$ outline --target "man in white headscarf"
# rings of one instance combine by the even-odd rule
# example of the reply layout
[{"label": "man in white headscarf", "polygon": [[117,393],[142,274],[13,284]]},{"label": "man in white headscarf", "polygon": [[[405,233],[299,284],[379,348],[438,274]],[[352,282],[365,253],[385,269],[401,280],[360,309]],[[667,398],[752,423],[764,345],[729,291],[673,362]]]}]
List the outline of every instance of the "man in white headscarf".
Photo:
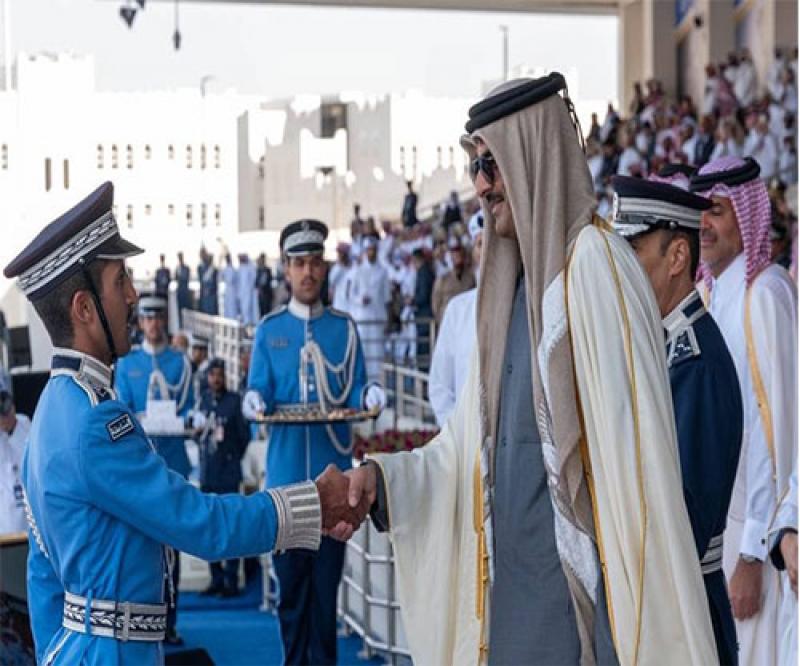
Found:
[{"label": "man in white headscarf", "polygon": [[744,666],[776,663],[782,630],[780,610],[783,596],[790,593],[766,563],[768,552],[767,533],[796,465],[798,427],[796,374],[797,370],[798,303],[796,286],[784,268],[771,262],[769,233],[772,221],[769,196],[756,160],[725,157],[705,165],[691,179],[690,190],[711,199],[713,206],[703,214],[701,230],[701,265],[708,309],[718,325],[737,368],[744,409],[744,435],[723,544],[723,568],[726,575],[739,644],[739,663]]},{"label": "man in white headscarf", "polygon": [[[408,454],[380,455],[351,474],[350,501],[374,497],[373,517],[379,527],[391,529],[400,602],[413,659],[418,664],[532,663],[711,664],[717,659],[697,555],[683,498],[662,331],[657,305],[645,275],[631,249],[593,217],[595,202],[584,156],[578,143],[569,100],[557,94],[567,86],[559,73],[545,77],[504,83],[471,109],[463,144],[471,158],[471,172],[486,218],[478,302],[477,352],[455,410],[438,437],[424,448]],[[333,533],[346,538],[350,529],[336,526]]]}]

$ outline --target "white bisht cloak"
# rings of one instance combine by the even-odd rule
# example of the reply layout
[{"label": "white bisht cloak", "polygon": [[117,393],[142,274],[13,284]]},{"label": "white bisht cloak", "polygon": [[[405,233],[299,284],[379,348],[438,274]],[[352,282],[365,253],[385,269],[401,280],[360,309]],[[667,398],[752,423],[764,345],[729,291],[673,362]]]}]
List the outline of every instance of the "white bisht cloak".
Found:
[{"label": "white bisht cloak", "polygon": [[[699,563],[683,498],[661,320],[646,276],[623,240],[592,226],[578,236],[566,279],[569,320],[578,390],[585,423],[586,453],[590,463],[598,547],[605,566],[609,611],[620,664],[701,665],[716,663],[716,652]],[[455,410],[440,434],[424,448],[410,453],[374,456],[385,476],[399,599],[412,657],[418,666],[480,663],[482,642],[486,640],[480,617],[480,597],[489,580],[481,580],[478,540],[482,517],[479,465],[481,436],[477,351],[472,358],[470,373]],[[565,325],[567,312],[561,308],[544,327]],[[564,273],[550,287],[564,294]],[[570,545],[559,543],[560,555],[568,562]],[[631,330],[630,321],[648,323]]]}]

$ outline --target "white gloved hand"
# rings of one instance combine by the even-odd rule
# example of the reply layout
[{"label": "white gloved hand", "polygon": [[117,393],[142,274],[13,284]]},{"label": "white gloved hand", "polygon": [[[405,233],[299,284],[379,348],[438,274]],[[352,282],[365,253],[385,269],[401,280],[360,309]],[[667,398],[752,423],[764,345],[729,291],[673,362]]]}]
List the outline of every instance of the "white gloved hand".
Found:
[{"label": "white gloved hand", "polygon": [[254,390],[250,390],[245,393],[242,403],[242,413],[245,418],[252,421],[264,413],[266,409],[266,405],[262,397],[258,391]]},{"label": "white gloved hand", "polygon": [[200,430],[204,428],[207,424],[207,420],[206,416],[203,412],[199,411],[194,411],[191,415],[191,425],[194,430]]},{"label": "white gloved hand", "polygon": [[372,384],[367,390],[364,400],[364,408],[370,411],[377,408],[380,412],[385,408],[387,400],[385,391],[382,387],[376,384]]}]

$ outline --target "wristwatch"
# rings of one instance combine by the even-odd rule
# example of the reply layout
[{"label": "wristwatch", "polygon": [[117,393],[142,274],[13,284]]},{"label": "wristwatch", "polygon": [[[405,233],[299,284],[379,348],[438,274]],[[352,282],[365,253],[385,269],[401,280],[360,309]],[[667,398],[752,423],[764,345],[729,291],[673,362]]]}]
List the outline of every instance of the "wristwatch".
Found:
[{"label": "wristwatch", "polygon": [[740,553],[740,558],[744,563],[751,564],[757,562],[762,562],[757,557],[749,555],[741,554]]}]

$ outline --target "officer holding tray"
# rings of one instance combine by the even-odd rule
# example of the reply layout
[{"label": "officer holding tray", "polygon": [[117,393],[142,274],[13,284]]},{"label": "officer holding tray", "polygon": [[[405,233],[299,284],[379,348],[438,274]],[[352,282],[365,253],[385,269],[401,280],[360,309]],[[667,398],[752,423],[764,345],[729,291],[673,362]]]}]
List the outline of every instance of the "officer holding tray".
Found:
[{"label": "officer holding tray", "polygon": [[[362,348],[354,322],[346,313],[323,306],[320,297],[327,269],[323,255],[328,228],[317,220],[301,220],[288,225],[282,232],[280,242],[292,295],[289,304],[265,317],[256,329],[246,394],[243,401],[243,413],[250,420],[284,407],[297,406],[327,411],[339,408],[371,409],[385,406],[385,395],[380,385],[368,383]],[[322,539],[319,555],[301,551],[274,556],[273,560],[280,587],[279,617],[285,664],[336,664],[336,595],[342,572],[345,544],[326,537]],[[330,463],[343,470],[351,468],[352,439],[349,425],[340,423],[316,425],[271,424],[266,468],[268,487],[311,479]]]}]

